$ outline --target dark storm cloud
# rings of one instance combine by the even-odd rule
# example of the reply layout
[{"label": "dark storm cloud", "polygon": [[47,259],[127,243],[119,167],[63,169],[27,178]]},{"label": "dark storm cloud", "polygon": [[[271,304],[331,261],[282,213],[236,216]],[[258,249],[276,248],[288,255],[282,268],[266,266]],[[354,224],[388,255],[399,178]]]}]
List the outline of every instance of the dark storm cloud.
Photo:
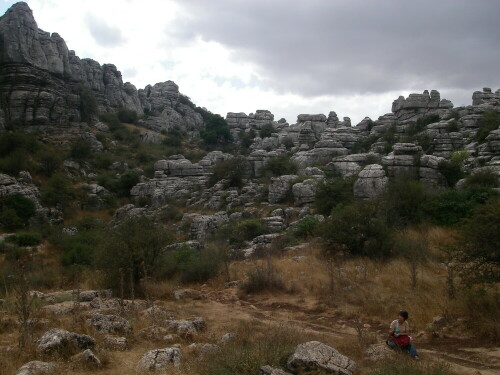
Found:
[{"label": "dark storm cloud", "polygon": [[255,63],[269,86],[281,92],[293,92],[308,96],[331,94],[344,95],[359,93],[379,93],[393,90],[434,88],[454,90],[477,89],[485,85],[500,86],[500,47],[498,49],[500,1],[474,0],[407,1],[403,0],[361,1],[309,0],[305,1],[263,0],[183,0],[178,3],[190,17],[178,25],[176,35],[186,41],[200,35],[204,40],[217,41],[234,51],[233,58]]},{"label": "dark storm cloud", "polygon": [[105,47],[112,47],[117,46],[125,42],[125,39],[121,32],[118,28],[108,25],[104,20],[97,18],[90,14],[86,14],[85,21],[90,31],[91,35],[98,44]]}]

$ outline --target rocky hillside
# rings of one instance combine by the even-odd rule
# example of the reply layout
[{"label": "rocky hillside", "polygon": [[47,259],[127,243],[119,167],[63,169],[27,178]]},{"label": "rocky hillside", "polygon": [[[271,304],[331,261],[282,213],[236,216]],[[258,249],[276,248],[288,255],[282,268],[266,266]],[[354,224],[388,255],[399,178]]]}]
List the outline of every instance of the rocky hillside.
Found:
[{"label": "rocky hillside", "polygon": [[[485,89],[472,93],[472,105],[456,107],[434,90],[395,99],[390,113],[355,124],[347,117],[340,120],[334,110],[326,114],[299,114],[294,124],[275,117],[268,109],[249,114],[230,112],[223,118],[193,104],[171,80],[138,89],[123,79],[115,66],[77,57],[58,34],[40,30],[27,3],[14,4],[0,20],[0,319],[0,374],[84,373],[89,370],[105,374],[179,370],[191,374],[300,374],[307,370],[336,374],[453,374],[439,363],[416,365],[402,361],[383,345],[372,345],[385,339],[389,318],[403,307],[410,311],[420,347],[431,357],[441,357],[459,367],[493,373],[500,368],[491,345],[500,337],[498,317],[500,180],[500,90]],[[384,368],[388,360],[397,367]]]}]

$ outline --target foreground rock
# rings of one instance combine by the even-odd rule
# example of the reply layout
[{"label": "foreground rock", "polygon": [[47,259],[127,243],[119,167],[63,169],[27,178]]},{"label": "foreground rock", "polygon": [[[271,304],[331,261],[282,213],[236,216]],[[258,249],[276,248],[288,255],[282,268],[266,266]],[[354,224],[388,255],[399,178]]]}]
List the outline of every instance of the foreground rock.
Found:
[{"label": "foreground rock", "polygon": [[166,348],[164,349],[158,349],[152,350],[144,354],[141,358],[136,368],[137,372],[155,372],[162,371],[165,373],[168,368],[172,368],[176,369],[180,366],[182,359],[182,354],[179,348]]},{"label": "foreground rock", "polygon": [[280,369],[274,368],[270,366],[266,365],[266,366],[261,367],[258,373],[258,375],[292,375]]},{"label": "foreground rock", "polygon": [[101,366],[101,361],[90,349],[86,349],[86,350],[80,353],[79,353],[72,357],[71,361],[74,367],[75,366],[82,367],[90,370],[91,369],[95,369]]},{"label": "foreground rock", "polygon": [[55,363],[44,362],[40,361],[32,361],[25,364],[20,368],[16,371],[15,375],[49,375],[56,374],[57,370],[57,367]]},{"label": "foreground rock", "polygon": [[95,346],[95,340],[90,336],[67,331],[62,329],[55,328],[48,331],[43,335],[39,342],[38,349],[41,353],[46,354],[72,355],[81,350],[92,348]]},{"label": "foreground rock", "polygon": [[206,324],[204,319],[200,317],[198,317],[188,320],[167,320],[162,323],[175,333],[183,337],[192,337],[202,331],[206,328]]},{"label": "foreground rock", "polygon": [[290,370],[295,373],[299,373],[312,370],[320,372],[324,372],[342,375],[352,375],[356,368],[356,363],[347,357],[341,354],[335,349],[317,341],[312,341],[298,345],[293,353],[288,360],[287,365]]}]

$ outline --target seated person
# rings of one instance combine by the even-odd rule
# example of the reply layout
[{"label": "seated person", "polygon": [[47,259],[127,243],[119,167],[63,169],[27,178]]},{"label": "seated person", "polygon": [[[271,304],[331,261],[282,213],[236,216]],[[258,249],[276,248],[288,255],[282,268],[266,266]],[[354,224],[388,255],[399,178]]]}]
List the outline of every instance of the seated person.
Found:
[{"label": "seated person", "polygon": [[410,330],[408,322],[408,312],[402,309],[399,313],[398,318],[391,323],[390,327],[389,336],[386,342],[393,349],[397,348],[408,351],[411,356],[416,359],[419,358],[416,350],[412,343],[412,339],[410,336]]}]

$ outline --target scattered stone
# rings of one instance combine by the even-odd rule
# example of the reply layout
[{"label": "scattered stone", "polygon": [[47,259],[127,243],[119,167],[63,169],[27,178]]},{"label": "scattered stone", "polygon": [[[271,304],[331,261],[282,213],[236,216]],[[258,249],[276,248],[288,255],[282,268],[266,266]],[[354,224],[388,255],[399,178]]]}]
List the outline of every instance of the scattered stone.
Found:
[{"label": "scattered stone", "polygon": [[187,299],[200,299],[201,295],[202,294],[198,291],[191,289],[182,289],[174,291],[174,296],[176,300]]},{"label": "scattered stone", "polygon": [[221,343],[225,344],[229,342],[234,341],[237,337],[238,336],[234,333],[225,333],[221,338]]},{"label": "scattered stone", "polygon": [[111,350],[124,351],[128,348],[128,342],[127,338],[112,335],[108,335],[104,337],[102,344],[104,347]]},{"label": "scattered stone", "polygon": [[77,354],[71,358],[71,363],[74,365],[84,367],[88,369],[93,369],[97,368],[101,366],[101,362],[99,358],[89,349],[86,349],[86,350],[82,352]]},{"label": "scattered stone", "polygon": [[260,368],[258,375],[293,375],[280,369],[274,368],[270,366],[267,365]]},{"label": "scattered stone", "polygon": [[88,324],[95,328],[97,330],[102,332],[111,333],[130,334],[132,331],[132,327],[129,322],[129,321],[122,317],[115,315],[106,315],[99,313],[93,313],[91,317],[92,318],[88,320]]},{"label": "scattered stone", "polygon": [[395,352],[389,348],[386,344],[376,344],[372,345],[367,349],[365,353],[368,358],[372,361],[378,362],[379,361],[385,361],[394,357],[395,356]]}]

